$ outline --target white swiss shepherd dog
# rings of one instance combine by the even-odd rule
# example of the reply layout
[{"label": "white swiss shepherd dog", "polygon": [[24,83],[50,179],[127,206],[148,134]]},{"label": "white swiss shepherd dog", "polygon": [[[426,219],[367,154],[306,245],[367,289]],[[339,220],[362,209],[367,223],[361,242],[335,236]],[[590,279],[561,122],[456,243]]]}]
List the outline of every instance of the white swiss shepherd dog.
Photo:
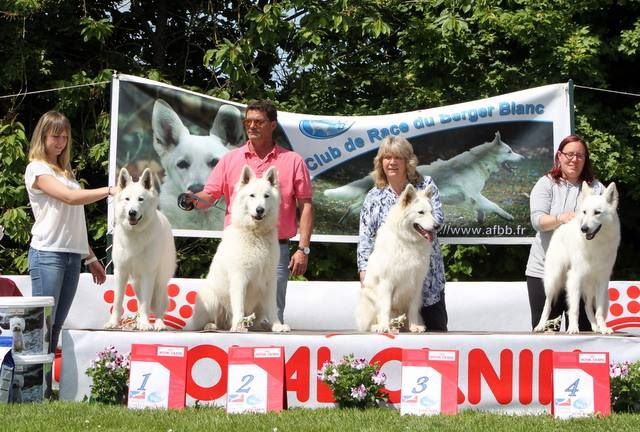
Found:
[{"label": "white swiss shepherd dog", "polygon": [[257,178],[251,169],[245,165],[235,189],[231,213],[231,224],[224,229],[222,239],[214,256],[208,274],[200,291],[196,314],[197,326],[206,330],[228,329],[232,332],[245,332],[250,325],[247,321],[247,316],[257,315],[255,327],[268,325],[272,332],[285,332],[290,330],[288,325],[281,323],[277,315],[276,293],[277,289],[277,267],[279,259],[278,228],[278,217],[280,198],[276,167],[270,167],[261,178]]},{"label": "white swiss shepherd dog", "polygon": [[608,335],[614,331],[605,324],[609,306],[608,283],[614,265],[621,236],[619,219],[617,214],[618,194],[615,183],[611,183],[601,196],[595,192],[583,181],[576,217],[569,222],[557,228],[552,237],[546,254],[544,281],[546,299],[541,318],[534,331],[538,332],[543,331],[551,310],[552,305],[563,287],[567,292],[568,318],[567,333],[579,333],[578,322],[580,299],[584,298],[585,310],[593,331]]},{"label": "white swiss shepherd dog", "polygon": [[[122,167],[117,182],[119,190],[115,198],[115,221],[112,256],[114,265],[115,293],[111,316],[104,328],[119,328],[123,310],[123,298],[127,281],[132,281],[138,302],[138,313],[136,324],[138,330],[166,330],[163,319],[168,303],[167,285],[176,268],[176,251],[170,224],[166,217],[158,210],[158,195],[154,183],[154,176],[148,168],[143,171],[139,181],[133,181],[128,171]],[[151,324],[148,317],[152,311],[155,315],[155,322]]]},{"label": "white swiss shepherd dog", "polygon": [[377,233],[373,251],[370,255],[358,305],[356,309],[356,320],[359,331],[370,331],[382,333],[391,331],[390,324],[392,314],[400,316],[406,313],[408,329],[412,332],[425,332],[425,326],[419,312],[422,304],[422,287],[429,268],[434,233],[439,227],[433,216],[431,198],[434,190],[430,187],[418,192],[413,185],[409,184],[402,193],[397,202],[390,210],[385,221]]}]

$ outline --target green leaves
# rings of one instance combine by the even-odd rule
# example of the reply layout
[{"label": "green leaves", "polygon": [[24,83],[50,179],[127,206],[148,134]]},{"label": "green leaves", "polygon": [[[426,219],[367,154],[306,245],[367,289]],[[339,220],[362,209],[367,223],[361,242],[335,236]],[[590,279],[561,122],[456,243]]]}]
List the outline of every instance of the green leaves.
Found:
[{"label": "green leaves", "polygon": [[107,19],[96,20],[90,17],[85,17],[80,19],[80,23],[82,27],[81,32],[84,42],[88,42],[94,40],[103,43],[110,37],[113,32],[113,24]]}]

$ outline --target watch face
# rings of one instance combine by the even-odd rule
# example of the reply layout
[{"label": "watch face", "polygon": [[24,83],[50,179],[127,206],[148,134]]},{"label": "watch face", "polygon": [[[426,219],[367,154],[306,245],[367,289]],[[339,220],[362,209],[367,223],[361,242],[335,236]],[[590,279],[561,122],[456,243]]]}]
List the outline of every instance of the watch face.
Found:
[{"label": "watch face", "polygon": [[310,248],[308,247],[298,247],[298,250],[303,251],[303,252],[305,255],[309,255],[310,253]]}]

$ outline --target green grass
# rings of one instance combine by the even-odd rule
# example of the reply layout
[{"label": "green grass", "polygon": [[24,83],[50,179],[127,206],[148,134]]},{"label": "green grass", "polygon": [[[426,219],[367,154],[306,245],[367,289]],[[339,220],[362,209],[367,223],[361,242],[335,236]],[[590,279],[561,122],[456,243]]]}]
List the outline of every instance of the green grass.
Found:
[{"label": "green grass", "polygon": [[124,407],[106,406],[74,402],[52,402],[39,404],[0,405],[0,423],[3,431],[56,432],[65,431],[142,431],[146,432],[210,431],[268,431],[272,432],[301,431],[413,431],[419,430],[484,431],[496,432],[501,431],[572,431],[636,431],[640,422],[640,415],[616,414],[606,418],[592,418],[564,421],[556,420],[549,415],[533,415],[513,416],[471,411],[465,411],[455,416],[415,417],[411,416],[400,416],[396,410],[388,409],[365,410],[317,409],[293,409],[279,413],[260,415],[227,415],[221,408],[189,408],[179,411],[162,411],[156,410],[134,411]]}]

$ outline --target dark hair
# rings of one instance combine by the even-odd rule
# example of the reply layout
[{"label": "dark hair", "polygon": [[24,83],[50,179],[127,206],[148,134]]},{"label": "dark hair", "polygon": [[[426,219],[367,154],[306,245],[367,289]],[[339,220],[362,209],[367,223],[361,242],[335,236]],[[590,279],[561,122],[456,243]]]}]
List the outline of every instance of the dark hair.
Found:
[{"label": "dark hair", "polygon": [[554,157],[554,164],[547,174],[557,183],[562,176],[562,172],[559,160],[559,155],[563,150],[566,145],[572,142],[580,142],[583,146],[585,150],[585,161],[579,177],[579,182],[586,181],[590,186],[595,178],[592,166],[590,160],[589,150],[583,138],[578,135],[573,134],[564,138],[560,143]]},{"label": "dark hair", "polygon": [[256,100],[250,101],[246,108],[246,111],[254,110],[263,112],[267,117],[271,121],[277,121],[277,110],[274,105],[272,101],[268,99],[263,100]]}]

